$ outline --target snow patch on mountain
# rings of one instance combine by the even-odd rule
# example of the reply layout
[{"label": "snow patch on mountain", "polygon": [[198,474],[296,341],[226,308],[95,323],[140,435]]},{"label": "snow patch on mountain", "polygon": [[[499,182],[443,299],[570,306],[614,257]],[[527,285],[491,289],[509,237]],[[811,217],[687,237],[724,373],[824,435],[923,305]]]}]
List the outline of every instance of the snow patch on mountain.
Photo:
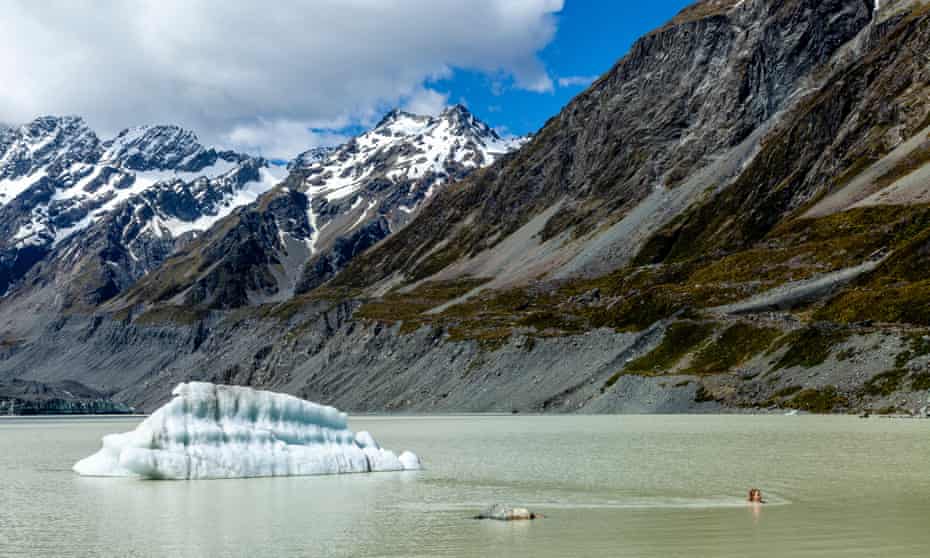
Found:
[{"label": "snow patch on mountain", "polygon": [[45,170],[38,170],[33,174],[0,180],[0,207],[13,200],[25,191],[31,186],[39,181],[46,176]]},{"label": "snow patch on mountain", "polygon": [[315,148],[303,153],[287,166],[292,172],[301,175],[292,188],[307,196],[306,232],[291,231],[287,223],[278,223],[279,228],[306,245],[312,258],[322,256],[336,244],[341,252],[321,267],[331,272],[353,257],[356,251],[362,250],[408,222],[416,211],[444,184],[463,178],[473,170],[489,165],[500,157],[522,145],[526,138],[504,138],[462,106],[456,105],[435,116],[418,115],[396,109],[386,114],[377,125],[340,146]]},{"label": "snow patch on mountain", "polygon": [[364,223],[368,216],[370,211],[375,207],[376,203],[377,202],[371,201],[368,206],[349,229],[350,231],[355,229],[363,223]]},{"label": "snow patch on mountain", "polygon": [[[194,133],[175,126],[144,126],[125,130],[109,141],[101,143],[80,118],[72,117],[43,117],[19,128],[4,131],[5,140],[0,143],[0,209],[19,199],[18,211],[27,213],[27,217],[19,216],[20,225],[12,238],[18,246],[53,246],[75,233],[91,226],[126,203],[144,204],[139,196],[159,190],[174,192],[176,198],[188,198],[190,207],[163,207],[150,203],[152,228],[174,236],[207,228],[239,206],[252,202],[283,178],[285,173],[261,160],[230,152],[223,152],[202,146]],[[260,169],[257,176],[236,175],[249,165]]]},{"label": "snow patch on mountain", "polygon": [[206,230],[210,228],[237,208],[253,203],[263,194],[279,183],[286,177],[286,173],[277,167],[272,166],[260,170],[261,180],[246,183],[244,187],[236,191],[219,205],[213,213],[205,213],[193,221],[185,221],[175,217],[159,221],[159,226],[166,230],[175,238],[187,233]]},{"label": "snow patch on mountain", "polygon": [[457,166],[466,171],[489,165],[499,157],[522,144],[523,138],[504,139],[460,104],[447,109],[436,117],[417,115],[397,110],[391,111],[375,127],[325,155],[313,154],[319,158],[306,167],[311,170],[308,182],[311,197],[322,197],[331,202],[351,196],[364,188],[367,182],[375,178],[384,178],[394,183],[418,181],[429,178],[425,198],[435,192],[428,187],[446,181],[456,172],[449,167]]},{"label": "snow patch on mountain", "polygon": [[[31,177],[36,178],[37,173],[44,170],[48,175],[55,175],[77,163],[90,163],[96,161],[100,152],[100,140],[81,118],[73,116],[59,117],[44,116],[17,128],[8,128],[0,130],[0,183]],[[0,192],[5,195],[0,201],[5,204],[15,198],[6,187],[0,186]]]},{"label": "snow patch on mountain", "polygon": [[308,288],[324,280],[357,254],[409,222],[417,211],[445,184],[463,178],[476,169],[487,166],[524,143],[527,138],[504,138],[460,104],[448,108],[436,116],[419,115],[395,109],[386,114],[376,126],[336,148],[317,148],[300,155],[289,167],[301,176],[294,187],[308,198],[307,217],[309,233],[302,238],[312,257],[324,259],[307,268],[304,286]]},{"label": "snow patch on mountain", "polygon": [[101,158],[101,163],[116,163],[133,170],[170,169],[181,171],[196,171],[215,162],[217,155],[200,144],[196,135],[191,131],[172,125],[142,126],[125,130],[116,137],[105,144],[106,150]]},{"label": "snow patch on mountain", "polygon": [[[193,132],[176,126],[144,126],[124,130],[111,140],[101,141],[79,117],[42,117],[17,128],[0,128],[0,296],[10,293],[10,287],[39,262],[49,258],[56,259],[55,269],[79,270],[81,258],[87,257],[110,266],[115,288],[122,288],[156,267],[177,250],[184,235],[197,236],[240,207],[252,203],[286,177],[286,169],[271,165],[263,159],[201,145]],[[58,260],[53,253],[66,244]]]}]

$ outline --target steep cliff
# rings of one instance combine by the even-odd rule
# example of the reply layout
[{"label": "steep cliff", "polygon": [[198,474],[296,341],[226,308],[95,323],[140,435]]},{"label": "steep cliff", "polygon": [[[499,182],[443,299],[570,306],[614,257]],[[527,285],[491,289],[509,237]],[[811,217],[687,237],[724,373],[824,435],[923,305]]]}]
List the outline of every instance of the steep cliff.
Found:
[{"label": "steep cliff", "polygon": [[[428,278],[455,264],[443,277],[468,274],[526,280],[567,266],[574,274],[588,270],[603,273],[623,264],[653,229],[710,191],[728,185],[781,110],[794,103],[817,81],[811,73],[867,27],[872,19],[871,4],[861,0],[699,3],[665,26],[640,39],[620,62],[552,119],[514,158],[451,188],[406,229],[352,264],[336,283],[357,286],[398,275],[405,281]],[[518,260],[527,273],[492,261],[514,250],[529,251],[533,256]],[[591,267],[584,261],[601,260]]]}]

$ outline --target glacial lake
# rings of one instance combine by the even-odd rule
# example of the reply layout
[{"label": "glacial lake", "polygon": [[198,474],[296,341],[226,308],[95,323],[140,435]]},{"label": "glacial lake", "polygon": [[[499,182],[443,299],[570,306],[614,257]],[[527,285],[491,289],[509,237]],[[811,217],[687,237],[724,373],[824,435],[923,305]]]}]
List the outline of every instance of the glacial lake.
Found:
[{"label": "glacial lake", "polygon": [[[78,477],[69,470],[75,461],[98,450],[103,434],[131,430],[140,418],[13,418],[0,420],[0,556],[395,557],[574,556],[662,557],[827,556],[925,556],[930,548],[930,421],[804,416],[443,416],[435,417],[354,417],[350,427],[370,430],[385,447],[417,451],[427,468],[419,472],[296,478],[200,481],[145,481]],[[524,505],[547,516],[538,521],[502,523],[469,519],[485,506],[495,502]],[[759,486],[770,503],[754,508],[743,501],[748,487]]]}]

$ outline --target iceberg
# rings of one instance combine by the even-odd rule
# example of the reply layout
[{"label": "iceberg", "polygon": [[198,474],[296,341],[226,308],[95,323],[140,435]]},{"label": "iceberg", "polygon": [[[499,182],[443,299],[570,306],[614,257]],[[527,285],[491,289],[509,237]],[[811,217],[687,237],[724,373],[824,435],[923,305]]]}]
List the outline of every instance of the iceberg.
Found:
[{"label": "iceberg", "polygon": [[99,452],[75,463],[73,471],[86,476],[137,477],[147,479],[205,479],[288,476],[415,470],[420,469],[420,459],[410,451],[399,454],[381,448],[370,433],[362,431],[355,433],[347,428],[347,415],[333,407],[316,404],[289,395],[236,386],[217,385],[204,382],[180,383],[172,392],[173,399],[150,415],[134,431],[104,436]]}]

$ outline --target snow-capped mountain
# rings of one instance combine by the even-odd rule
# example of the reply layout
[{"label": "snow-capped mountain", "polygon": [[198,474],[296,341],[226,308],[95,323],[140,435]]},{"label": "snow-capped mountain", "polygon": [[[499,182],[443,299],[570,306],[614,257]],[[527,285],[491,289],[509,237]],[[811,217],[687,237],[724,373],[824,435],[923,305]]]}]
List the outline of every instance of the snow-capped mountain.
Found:
[{"label": "snow-capped mountain", "polygon": [[443,184],[463,178],[474,170],[489,165],[501,156],[519,147],[527,138],[505,139],[461,105],[454,105],[435,117],[418,115],[396,110],[389,112],[374,128],[358,136],[307,167],[302,189],[310,198],[309,218],[314,232],[307,244],[315,259],[304,274],[302,288],[311,288],[326,280],[356,254],[407,223],[413,215]]},{"label": "snow-capped mountain", "polygon": [[[324,283],[357,255],[405,225],[442,186],[492,162],[521,145],[525,138],[505,139],[459,104],[447,109],[437,116],[421,116],[393,109],[376,126],[336,148],[319,148],[303,153],[288,166],[292,170],[284,185],[239,213],[237,227],[227,230],[214,230],[191,247],[183,257],[173,258],[163,269],[142,281],[136,291],[140,298],[170,299],[177,302],[225,307],[284,299]],[[205,270],[193,276],[185,270]]]},{"label": "snow-capped mountain", "polygon": [[432,187],[476,168],[488,165],[501,155],[510,151],[523,140],[505,140],[460,104],[447,109],[437,117],[421,116],[397,110],[391,111],[371,130],[355,138],[308,166],[308,185],[312,198],[323,198],[331,202],[362,194],[371,183],[378,180],[386,180],[396,184],[408,183],[412,186],[406,208],[411,209],[421,200],[430,197]]},{"label": "snow-capped mountain", "polygon": [[208,228],[237,207],[252,202],[269,189],[284,175],[259,158],[202,146],[194,133],[175,126],[146,126],[124,130],[111,140],[101,141],[80,117],[70,117],[42,117],[17,128],[0,129],[0,295],[44,257],[68,243],[79,242],[92,227],[105,226],[112,245],[127,252],[129,264],[120,273],[126,276],[121,282],[131,281],[157,266],[176,249],[176,242]]}]

